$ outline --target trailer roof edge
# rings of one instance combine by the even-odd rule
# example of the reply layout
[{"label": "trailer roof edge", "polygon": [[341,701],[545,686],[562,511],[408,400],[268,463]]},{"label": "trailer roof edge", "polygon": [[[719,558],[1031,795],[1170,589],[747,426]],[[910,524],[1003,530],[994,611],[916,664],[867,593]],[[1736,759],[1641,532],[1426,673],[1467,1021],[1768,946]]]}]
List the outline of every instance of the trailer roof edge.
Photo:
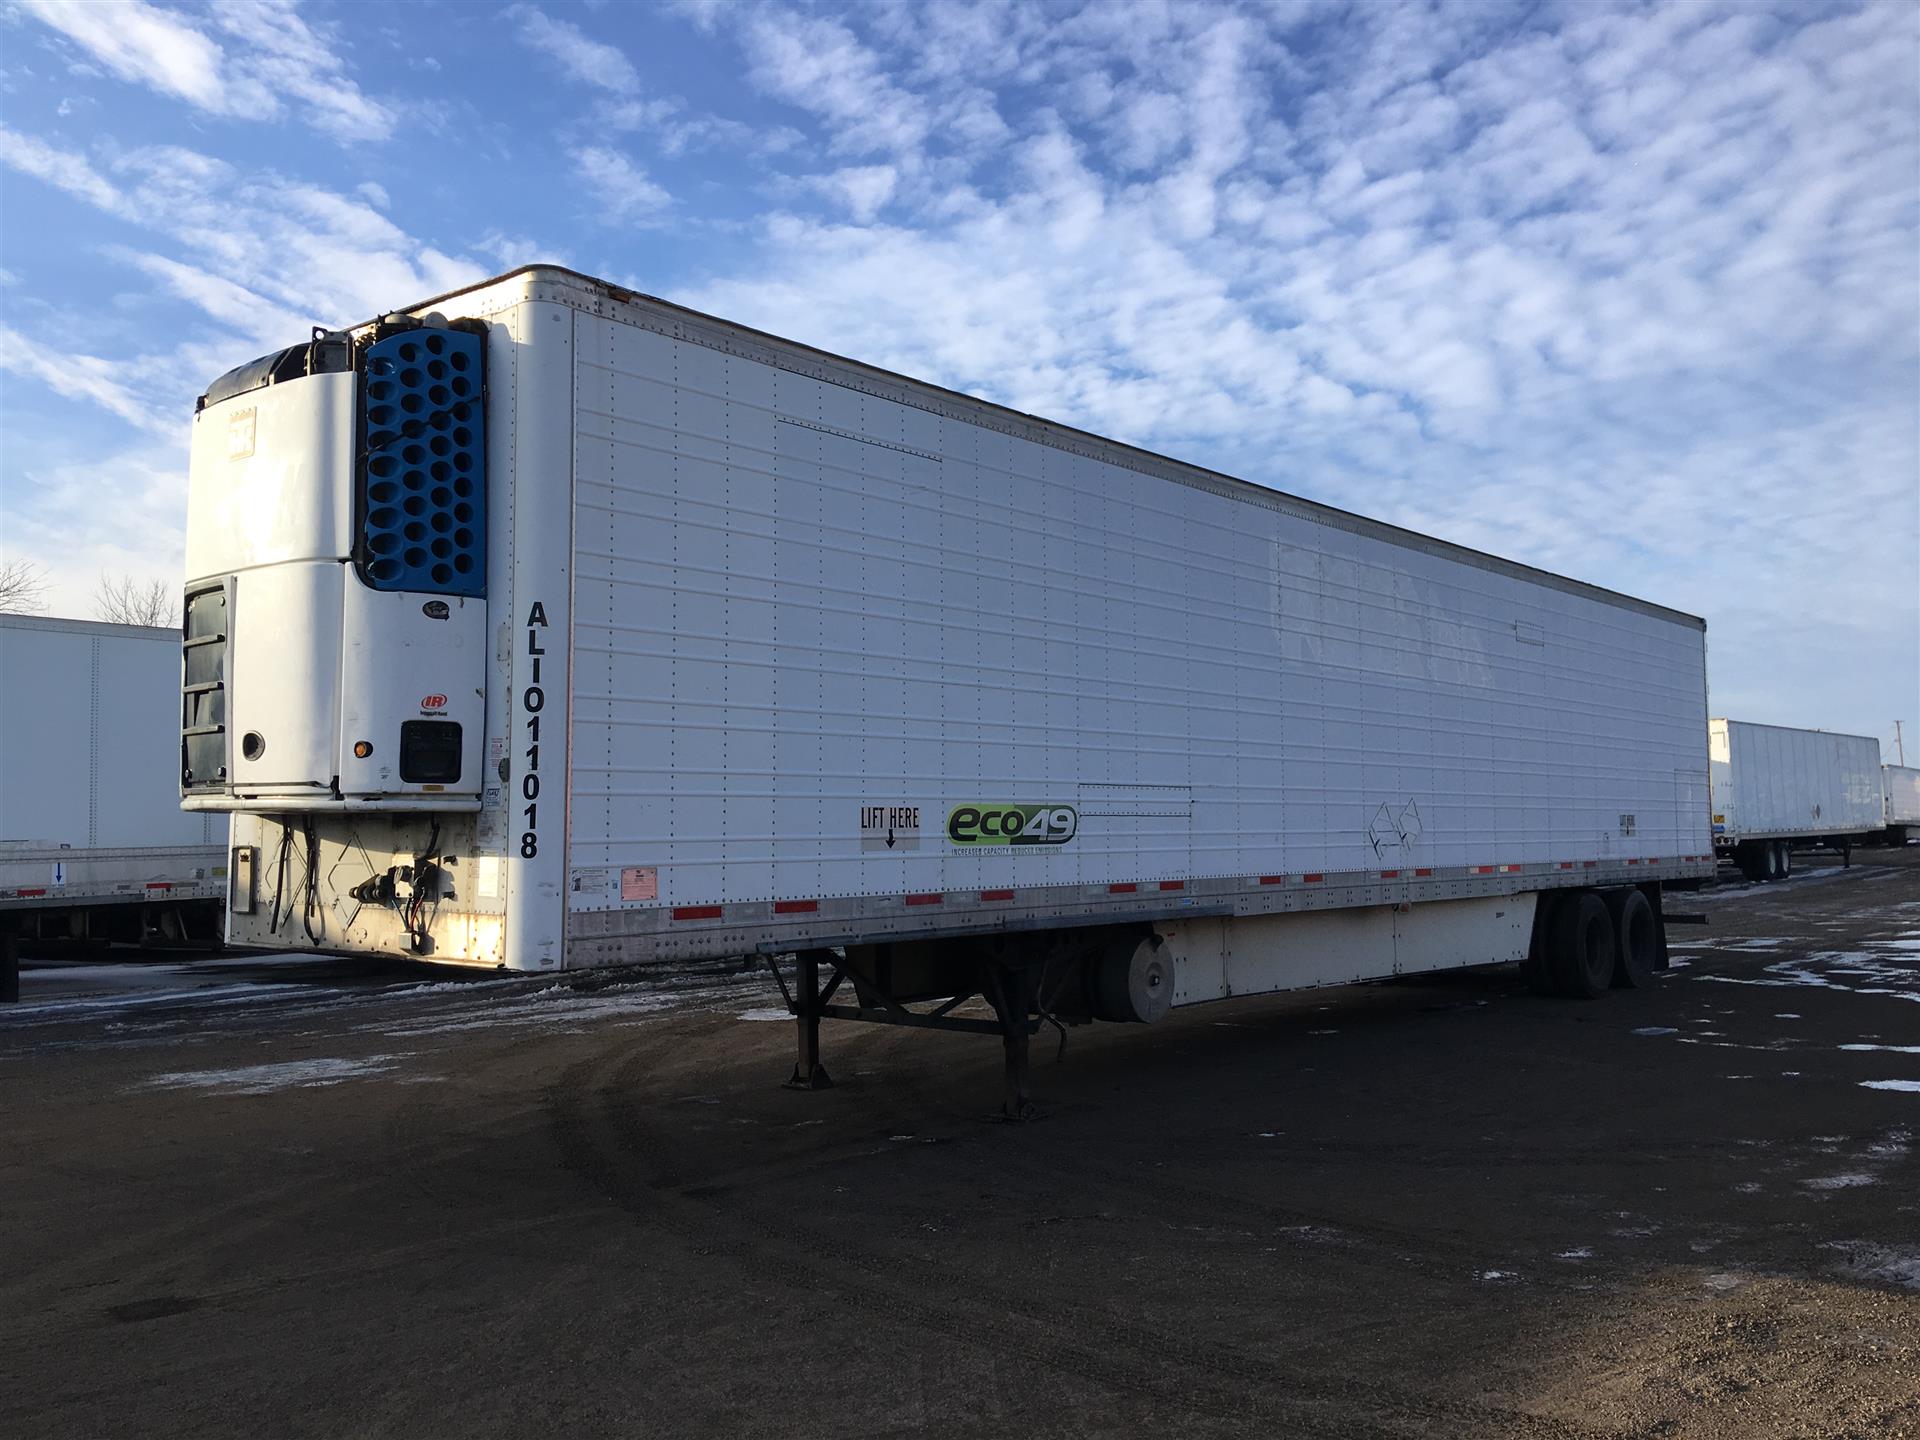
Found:
[{"label": "trailer roof edge", "polygon": [[782,347],[911,390],[931,392],[961,409],[1002,417],[1034,430],[1027,438],[1072,452],[1073,446],[1060,443],[1066,437],[1107,452],[1123,467],[1232,498],[1277,508],[1298,507],[1304,518],[1425,553],[1457,559],[1483,570],[1539,584],[1705,632],[1707,625],[1702,617],[1629,594],[1522,563],[1126,443],[1044,417],[1028,414],[955,390],[704,312],[557,264],[533,262],[403,307],[400,313],[414,314],[521,277],[544,275],[597,292],[613,303],[656,308],[697,324],[742,336],[772,347]]}]

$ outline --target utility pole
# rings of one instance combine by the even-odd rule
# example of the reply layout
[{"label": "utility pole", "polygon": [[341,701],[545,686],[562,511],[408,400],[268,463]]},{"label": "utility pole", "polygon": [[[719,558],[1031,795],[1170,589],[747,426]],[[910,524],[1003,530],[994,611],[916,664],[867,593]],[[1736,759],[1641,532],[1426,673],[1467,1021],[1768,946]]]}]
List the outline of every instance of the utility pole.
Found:
[{"label": "utility pole", "polygon": [[1901,732],[1902,722],[1896,718],[1895,724],[1896,732],[1896,747],[1899,754],[1899,764],[1905,768],[1904,746]]}]

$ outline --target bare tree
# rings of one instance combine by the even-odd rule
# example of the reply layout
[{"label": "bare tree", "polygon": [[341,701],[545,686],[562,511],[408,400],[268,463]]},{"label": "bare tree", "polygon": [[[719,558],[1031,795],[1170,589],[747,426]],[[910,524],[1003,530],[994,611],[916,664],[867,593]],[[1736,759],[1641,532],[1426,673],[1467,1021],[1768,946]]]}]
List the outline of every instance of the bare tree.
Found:
[{"label": "bare tree", "polygon": [[170,627],[177,623],[177,597],[174,587],[163,580],[138,580],[127,575],[116,579],[103,575],[94,598],[96,614],[102,620],[114,623],[148,626]]},{"label": "bare tree", "polygon": [[35,614],[46,611],[46,568],[30,560],[13,560],[0,563],[0,613]]}]

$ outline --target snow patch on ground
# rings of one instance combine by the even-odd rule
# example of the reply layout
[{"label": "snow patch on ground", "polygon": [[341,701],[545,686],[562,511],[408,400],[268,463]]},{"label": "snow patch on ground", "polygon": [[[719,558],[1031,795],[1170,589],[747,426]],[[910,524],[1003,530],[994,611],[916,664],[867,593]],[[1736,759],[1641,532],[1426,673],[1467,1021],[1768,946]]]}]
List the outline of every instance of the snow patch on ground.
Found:
[{"label": "snow patch on ground", "polygon": [[1920,1045],[1893,1045],[1873,1043],[1846,1043],[1838,1047],[1841,1051],[1862,1052],[1886,1052],[1908,1054],[1920,1054]]},{"label": "snow patch on ground", "polygon": [[358,1059],[330,1058],[283,1062],[215,1070],[172,1072],[153,1076],[145,1088],[199,1088],[234,1094],[262,1095],[288,1089],[320,1087],[390,1071],[404,1056],[378,1055]]},{"label": "snow patch on ground", "polygon": [[160,1004],[190,1003],[196,1007],[251,1003],[264,997],[308,990],[304,985],[248,982],[222,986],[207,986],[123,993],[8,1006],[0,1015],[0,1019],[13,1020],[52,1015],[78,1016],[91,1012],[102,1012]]},{"label": "snow patch on ground", "polygon": [[1820,1190],[1831,1190],[1861,1187],[1880,1183],[1880,1176],[1866,1172],[1848,1172],[1805,1180],[1800,1183],[1809,1188]]},{"label": "snow patch on ground", "polygon": [[1920,1003],[1920,969],[1903,956],[1870,949],[1820,952],[1807,957],[1778,961],[1768,965],[1757,975],[1706,975],[1699,978],[1714,983],[1771,987],[1806,987],[1866,995],[1885,995]]},{"label": "snow patch on ground", "polygon": [[1858,1082],[1865,1088],[1894,1091],[1920,1093],[1920,1080],[1891,1079],[1889,1080],[1874,1080]]},{"label": "snow patch on ground", "polygon": [[1635,1036],[1648,1037],[1678,1034],[1676,1027],[1656,1026],[1646,1026],[1634,1029],[1629,1033]]},{"label": "snow patch on ground", "polygon": [[510,1027],[583,1024],[592,1022],[651,1019],[682,1008],[702,997],[696,992],[640,986],[611,986],[597,990],[584,990],[563,984],[517,995],[490,997],[474,1008],[404,1020],[376,1021],[360,1029],[396,1038],[412,1038]]},{"label": "snow patch on ground", "polygon": [[786,1009],[777,1007],[751,1009],[740,1013],[736,1017],[740,1021],[761,1022],[784,1022],[794,1018]]},{"label": "snow patch on ground", "polygon": [[1920,1289],[1920,1248],[1890,1246],[1864,1241],[1826,1242],[1824,1247],[1843,1254],[1842,1268],[1855,1277],[1896,1284],[1913,1289]]}]

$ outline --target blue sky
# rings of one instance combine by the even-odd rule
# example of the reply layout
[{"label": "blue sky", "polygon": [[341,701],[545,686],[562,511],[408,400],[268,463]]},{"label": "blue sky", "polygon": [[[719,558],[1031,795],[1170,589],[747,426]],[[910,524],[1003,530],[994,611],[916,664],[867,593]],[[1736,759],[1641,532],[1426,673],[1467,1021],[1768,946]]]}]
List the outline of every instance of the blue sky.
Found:
[{"label": "blue sky", "polygon": [[217,373],[257,354],[535,258],[557,260],[655,294],[1313,497],[1706,615],[1715,713],[1877,734],[1920,717],[1920,11],[1896,5],[971,4],[299,5],[290,0],[93,4],[0,0],[0,556],[46,563],[56,611],[84,614],[101,572],[178,577],[184,516],[184,437],[194,395]]}]

